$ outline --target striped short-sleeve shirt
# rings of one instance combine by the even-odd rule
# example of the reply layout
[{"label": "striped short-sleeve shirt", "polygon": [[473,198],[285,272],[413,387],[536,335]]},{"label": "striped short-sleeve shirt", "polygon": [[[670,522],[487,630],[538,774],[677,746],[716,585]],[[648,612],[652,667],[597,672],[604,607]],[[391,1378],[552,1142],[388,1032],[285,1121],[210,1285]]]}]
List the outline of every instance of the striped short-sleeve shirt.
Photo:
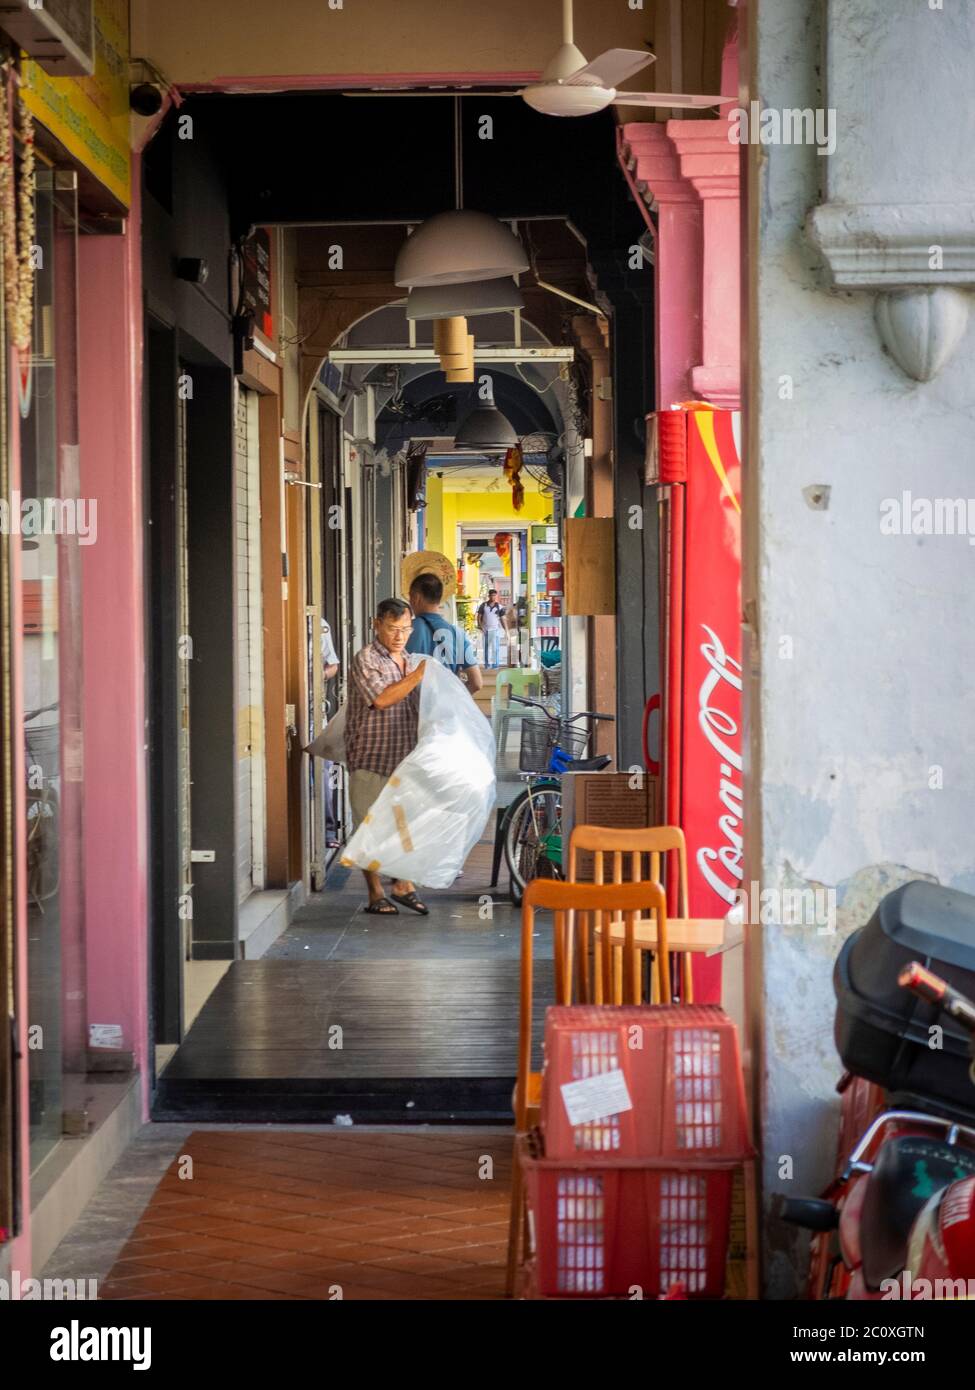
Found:
[{"label": "striped short-sleeve shirt", "polygon": [[[382,690],[403,678],[404,674],[387,650],[377,639],[358,652],[352,660],[345,735],[347,765],[350,771],[365,770],[389,776],[417,744],[420,686],[416,687],[405,699],[385,709],[376,709],[374,702]],[[421,658],[405,652],[406,672],[413,670]]]}]

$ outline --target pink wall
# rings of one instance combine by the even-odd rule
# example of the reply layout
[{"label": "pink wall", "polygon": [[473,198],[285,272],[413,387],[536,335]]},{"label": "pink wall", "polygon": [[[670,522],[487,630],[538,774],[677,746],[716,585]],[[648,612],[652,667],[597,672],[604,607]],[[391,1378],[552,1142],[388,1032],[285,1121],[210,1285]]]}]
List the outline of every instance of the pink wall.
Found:
[{"label": "pink wall", "polygon": [[147,888],[141,412],[142,368],[142,305],[140,260],[139,161],[133,170],[133,206],[124,236],[86,236],[79,242],[80,426],[81,493],[97,501],[98,539],[82,551],[85,784],[84,862],[89,1023],[122,1024],[124,1047],[133,1051],[142,1076],[144,1117],[148,1114],[147,1039],[148,1035]]},{"label": "pink wall", "polygon": [[[82,548],[82,721],[84,744],[84,833],[82,856],[87,972],[87,1023],[121,1023],[124,1047],[132,1050],[141,1075],[143,1118],[148,1118],[148,996],[147,883],[142,505],[142,310],[138,158],[133,169],[133,206],[124,236],[89,236],[78,239],[80,496],[97,500],[97,542]],[[28,1068],[21,1063],[19,1089],[22,1232],[11,1244],[11,1264],[25,1277],[31,1273]],[[22,872],[17,881],[16,961],[20,1050],[26,1058],[28,1011],[26,889]],[[13,727],[22,728],[20,547],[12,547],[12,619],[15,642],[13,682]],[[23,828],[25,824],[23,742],[14,743],[14,817],[17,863],[24,863]],[[9,397],[14,404],[10,420],[11,489],[20,489],[19,419],[16,409],[16,364],[12,363]]]}]

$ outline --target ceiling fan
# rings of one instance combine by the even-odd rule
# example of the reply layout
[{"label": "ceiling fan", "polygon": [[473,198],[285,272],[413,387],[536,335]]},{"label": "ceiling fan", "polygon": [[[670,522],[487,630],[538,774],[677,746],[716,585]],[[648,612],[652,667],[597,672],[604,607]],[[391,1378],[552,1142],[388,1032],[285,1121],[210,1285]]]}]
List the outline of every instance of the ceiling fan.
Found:
[{"label": "ceiling fan", "polygon": [[556,116],[576,116],[596,113],[612,105],[676,108],[682,107],[703,108],[722,104],[728,97],[652,92],[617,92],[618,85],[654,61],[656,56],[637,50],[611,48],[589,63],[573,41],[573,0],[563,0],[563,43],[544,70],[540,81],[523,88],[518,94],[534,109],[544,114]]},{"label": "ceiling fan", "polygon": [[[459,95],[519,96],[534,109],[546,115],[569,117],[598,113],[612,105],[671,108],[706,108],[721,105],[733,99],[726,96],[655,92],[618,92],[619,84],[656,60],[655,55],[639,50],[616,48],[608,50],[590,63],[573,41],[573,0],[563,0],[563,43],[544,69],[540,80],[516,91],[465,89]],[[382,92],[348,91],[346,96],[444,96],[446,91],[387,91]]]}]

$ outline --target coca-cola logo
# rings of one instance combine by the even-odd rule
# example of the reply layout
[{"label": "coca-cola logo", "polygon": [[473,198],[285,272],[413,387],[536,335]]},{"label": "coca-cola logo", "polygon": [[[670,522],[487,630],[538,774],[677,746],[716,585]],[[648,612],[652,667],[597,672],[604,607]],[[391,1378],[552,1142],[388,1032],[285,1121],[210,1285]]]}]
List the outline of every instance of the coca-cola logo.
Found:
[{"label": "coca-cola logo", "polygon": [[715,823],[715,845],[703,845],[696,853],[697,868],[709,886],[726,902],[733,905],[738,899],[742,873],[743,839],[741,832],[743,793],[741,784],[742,764],[739,714],[742,685],[741,664],[728,654],[718,635],[706,624],[701,623],[706,639],[698,648],[709,668],[700,686],[698,720],[705,738],[718,758],[718,782],[717,805],[723,808]]}]

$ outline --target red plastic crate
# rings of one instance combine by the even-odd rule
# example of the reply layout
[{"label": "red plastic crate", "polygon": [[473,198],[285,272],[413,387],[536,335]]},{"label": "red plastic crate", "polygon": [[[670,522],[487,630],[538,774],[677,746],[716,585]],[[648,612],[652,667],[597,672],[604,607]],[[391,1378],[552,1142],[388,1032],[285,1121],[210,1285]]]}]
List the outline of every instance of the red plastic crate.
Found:
[{"label": "red plastic crate", "polygon": [[[736,1028],[717,1005],[611,1006],[572,1005],[547,1009],[540,1120],[546,1159],[571,1158],[586,1154],[635,1159],[666,1159],[680,1163],[716,1159],[742,1159],[751,1152]],[[562,1087],[577,1082],[577,1098],[592,1111],[609,1108],[613,1091],[606,1096],[607,1082],[614,1082],[616,1095],[630,1106],[573,1124]]]},{"label": "red plastic crate", "polygon": [[557,1160],[539,1157],[540,1144],[523,1135],[518,1141],[529,1212],[531,1293],[541,1297],[570,1298],[615,1297],[657,1299],[681,1283],[688,1298],[720,1298],[724,1293],[735,1162],[718,1160],[706,1167],[673,1167],[622,1160]]}]

